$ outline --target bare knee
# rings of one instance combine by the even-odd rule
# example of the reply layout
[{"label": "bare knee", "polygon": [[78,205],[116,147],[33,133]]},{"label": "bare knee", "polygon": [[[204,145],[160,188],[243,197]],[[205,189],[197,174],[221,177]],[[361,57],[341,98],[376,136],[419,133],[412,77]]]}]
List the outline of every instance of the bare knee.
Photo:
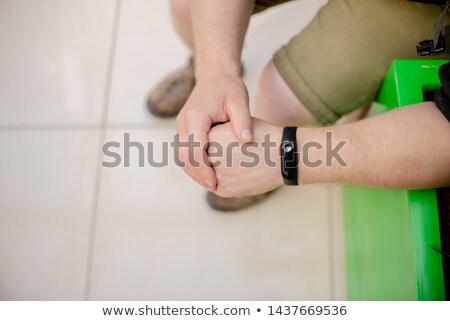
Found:
[{"label": "bare knee", "polygon": [[170,0],[170,5],[172,18],[175,29],[177,33],[188,47],[193,50],[194,46],[192,32],[192,26],[190,10],[191,10],[191,0]]},{"label": "bare knee", "polygon": [[256,107],[255,116],[271,123],[281,126],[289,126],[318,125],[320,124],[315,117],[303,104],[286,83],[271,60],[265,67],[260,79],[256,101]]},{"label": "bare knee", "polygon": [[170,0],[170,6],[172,14],[175,18],[185,19],[187,15],[190,15],[190,0]]}]

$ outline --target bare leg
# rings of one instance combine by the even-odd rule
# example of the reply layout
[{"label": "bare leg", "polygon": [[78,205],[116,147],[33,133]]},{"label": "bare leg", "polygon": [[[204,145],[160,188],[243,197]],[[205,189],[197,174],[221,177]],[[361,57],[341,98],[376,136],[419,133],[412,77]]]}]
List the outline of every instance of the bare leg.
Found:
[{"label": "bare leg", "polygon": [[256,105],[255,116],[263,120],[279,126],[292,126],[321,125],[315,117],[302,103],[295,95],[280,75],[273,62],[271,60],[266,66],[260,78],[256,101]]},{"label": "bare leg", "polygon": [[[266,66],[260,78],[259,86],[256,99],[256,104],[255,117],[279,126],[319,126],[321,125],[315,117],[303,104],[291,90],[279,73],[273,62],[272,60]],[[337,123],[350,123],[362,119],[366,116],[369,106],[364,106],[341,118]]]},{"label": "bare leg", "polygon": [[[148,98],[147,103],[148,110],[155,116],[162,118],[175,117],[184,105],[192,91],[195,84],[195,72],[192,58],[186,65],[176,70],[169,74],[153,89]],[[174,28],[182,41],[186,45],[193,56],[194,45],[190,9],[190,0],[170,0],[170,7]]]},{"label": "bare leg", "polygon": [[170,0],[170,7],[172,19],[175,30],[180,38],[193,54],[194,50],[194,41],[193,37],[192,24],[190,10],[190,0]]}]

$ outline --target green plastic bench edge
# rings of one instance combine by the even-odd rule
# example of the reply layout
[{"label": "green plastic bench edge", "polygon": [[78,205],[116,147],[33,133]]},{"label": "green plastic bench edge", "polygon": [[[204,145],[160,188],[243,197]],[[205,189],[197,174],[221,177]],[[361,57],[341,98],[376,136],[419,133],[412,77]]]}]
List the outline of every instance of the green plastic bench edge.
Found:
[{"label": "green plastic bench edge", "polygon": [[[441,248],[439,222],[436,194],[434,190],[409,190],[408,195],[408,201],[411,217],[411,225],[412,229],[414,258],[418,296],[418,300],[445,300],[445,294],[442,261],[442,256],[430,247]],[[447,62],[447,60],[395,60],[392,65],[378,95],[377,101],[385,106],[386,111],[403,106],[423,102],[423,90],[437,89],[440,85],[438,70],[441,65]],[[417,83],[417,75],[425,82]],[[431,213],[426,218],[423,213]],[[398,95],[392,91],[397,90]]]}]

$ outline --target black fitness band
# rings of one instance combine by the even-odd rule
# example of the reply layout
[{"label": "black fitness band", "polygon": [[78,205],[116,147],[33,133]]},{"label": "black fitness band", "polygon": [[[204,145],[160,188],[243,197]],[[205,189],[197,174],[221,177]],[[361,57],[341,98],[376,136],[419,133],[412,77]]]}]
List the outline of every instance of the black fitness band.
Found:
[{"label": "black fitness band", "polygon": [[281,172],[285,185],[298,185],[298,161],[297,146],[296,137],[297,127],[285,127],[283,131],[282,140],[280,147],[281,165]]}]

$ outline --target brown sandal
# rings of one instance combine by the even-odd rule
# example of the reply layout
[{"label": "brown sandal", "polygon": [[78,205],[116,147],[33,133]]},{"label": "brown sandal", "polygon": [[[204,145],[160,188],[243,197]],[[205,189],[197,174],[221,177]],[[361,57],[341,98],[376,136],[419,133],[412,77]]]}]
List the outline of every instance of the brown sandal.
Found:
[{"label": "brown sandal", "polygon": [[266,199],[266,198],[275,191],[270,191],[265,193],[257,195],[252,196],[240,197],[222,197],[212,192],[207,192],[207,202],[209,206],[216,210],[228,212],[231,211],[237,211],[249,207],[262,201]]},{"label": "brown sandal", "polygon": [[160,83],[156,87],[149,96],[147,103],[148,110],[154,115],[161,118],[168,118],[177,116],[189,97],[195,85],[195,71],[193,58],[190,58],[187,65],[177,70],[169,75]]}]

